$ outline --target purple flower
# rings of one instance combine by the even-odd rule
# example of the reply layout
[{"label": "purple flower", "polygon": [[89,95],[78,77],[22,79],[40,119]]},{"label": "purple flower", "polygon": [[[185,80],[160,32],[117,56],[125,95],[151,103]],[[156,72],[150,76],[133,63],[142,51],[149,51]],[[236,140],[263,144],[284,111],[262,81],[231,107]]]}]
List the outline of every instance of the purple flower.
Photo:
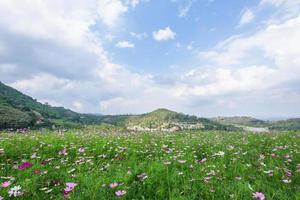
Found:
[{"label": "purple flower", "polygon": [[10,181],[6,181],[2,183],[1,186],[1,187],[5,188],[9,186],[10,186],[11,182]]},{"label": "purple flower", "polygon": [[260,200],[265,200],[265,197],[263,193],[259,192],[255,192],[254,194],[253,192],[253,198]]},{"label": "purple flower", "polygon": [[69,193],[77,186],[77,184],[72,182],[68,182],[70,183],[66,183],[66,186],[63,191],[63,194],[65,198],[68,198]]},{"label": "purple flower", "polygon": [[115,192],[116,196],[120,197],[126,194],[126,191],[124,190],[119,190]]},{"label": "purple flower", "polygon": [[59,151],[59,155],[67,155],[67,151],[65,147],[63,150]]},{"label": "purple flower", "polygon": [[67,183],[66,182],[67,187],[71,189],[72,191],[77,185],[78,184],[71,182]]},{"label": "purple flower", "polygon": [[285,174],[287,177],[291,177],[292,176],[292,172],[288,171],[286,171]]},{"label": "purple flower", "polygon": [[20,170],[24,170],[28,168],[32,167],[32,164],[28,162],[24,162],[17,168]]}]

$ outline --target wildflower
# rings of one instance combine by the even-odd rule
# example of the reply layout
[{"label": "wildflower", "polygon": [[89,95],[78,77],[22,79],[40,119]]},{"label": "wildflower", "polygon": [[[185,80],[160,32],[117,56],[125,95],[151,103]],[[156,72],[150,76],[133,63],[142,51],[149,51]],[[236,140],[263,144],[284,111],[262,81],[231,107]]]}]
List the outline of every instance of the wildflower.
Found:
[{"label": "wildflower", "polygon": [[219,156],[223,157],[225,154],[225,152],[221,151],[218,152],[212,155],[215,156]]},{"label": "wildflower", "polygon": [[170,165],[172,163],[170,161],[166,161],[165,160],[164,165]]},{"label": "wildflower", "polygon": [[179,163],[182,164],[186,163],[186,160],[178,160]]},{"label": "wildflower", "polygon": [[31,159],[33,159],[37,158],[37,153],[33,153],[31,156]]},{"label": "wildflower", "polygon": [[287,172],[286,170],[285,175],[288,177],[292,176],[292,172],[288,171]]},{"label": "wildflower", "polygon": [[63,191],[64,197],[67,198],[69,194],[77,185],[76,183],[70,182],[65,184],[67,185],[66,186]]},{"label": "wildflower", "polygon": [[265,171],[263,172],[269,175],[267,176],[273,176],[274,175],[273,172],[275,171],[271,170],[267,170],[269,171]]},{"label": "wildflower", "polygon": [[16,186],[12,188],[8,191],[9,197],[14,196],[15,197],[20,196],[24,193],[22,192],[21,191],[21,186],[17,185],[19,186]]},{"label": "wildflower", "polygon": [[136,176],[141,180],[139,181],[143,181],[148,178],[147,174],[145,173],[143,173]]},{"label": "wildflower", "polygon": [[9,186],[11,183],[10,181],[6,181],[2,183],[1,186],[1,187],[5,188]]},{"label": "wildflower", "polygon": [[0,200],[3,200],[4,199],[1,195],[0,198]]},{"label": "wildflower", "polygon": [[32,164],[28,162],[25,162],[23,163],[19,166],[18,167],[19,170],[22,170],[32,167]]},{"label": "wildflower", "polygon": [[86,150],[82,147],[80,147],[78,151],[80,152],[78,153],[84,153],[85,151]]},{"label": "wildflower", "polygon": [[113,189],[117,187],[118,185],[118,183],[112,183],[108,186]]},{"label": "wildflower", "polygon": [[292,180],[287,179],[283,179],[285,180],[282,180],[282,182],[287,184],[292,182],[290,181]]},{"label": "wildflower", "polygon": [[253,198],[260,200],[265,200],[265,197],[263,193],[259,192],[255,192],[254,194],[253,192]]},{"label": "wildflower", "polygon": [[202,164],[208,159],[204,158],[202,159],[197,161],[197,163]]},{"label": "wildflower", "polygon": [[59,151],[59,155],[65,155],[63,156],[67,155],[67,151],[65,147],[63,150]]},{"label": "wildflower", "polygon": [[120,197],[125,195],[126,193],[126,191],[124,190],[119,190],[115,192],[116,196]]}]

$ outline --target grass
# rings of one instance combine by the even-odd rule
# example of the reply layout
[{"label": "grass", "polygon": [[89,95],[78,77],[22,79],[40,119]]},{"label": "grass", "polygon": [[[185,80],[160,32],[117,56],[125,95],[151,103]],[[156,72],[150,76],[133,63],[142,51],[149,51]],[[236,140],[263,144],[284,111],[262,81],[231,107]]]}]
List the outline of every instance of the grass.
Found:
[{"label": "grass", "polygon": [[[268,134],[234,133],[228,132],[197,132],[124,134],[120,133],[97,133],[90,130],[77,130],[66,132],[62,134],[45,130],[41,132],[31,132],[24,134],[0,133],[0,184],[6,181],[11,181],[11,186],[4,188],[0,188],[0,196],[8,199],[8,191],[14,186],[20,185],[23,194],[16,199],[64,199],[63,192],[67,182],[73,182],[78,184],[67,196],[71,199],[128,199],[132,200],[155,199],[187,199],[205,200],[210,199],[253,199],[253,192],[262,192],[269,199],[287,200],[300,199],[300,132],[287,132]],[[32,163],[32,167],[23,170],[15,169],[24,162]],[[123,190],[127,193],[120,197],[114,193],[119,190]],[[58,155],[63,148],[67,150],[67,155]],[[110,188],[109,185],[115,182],[119,185],[115,188]],[[84,149],[83,153],[78,152],[80,148]],[[50,162],[45,161],[52,157]]]}]

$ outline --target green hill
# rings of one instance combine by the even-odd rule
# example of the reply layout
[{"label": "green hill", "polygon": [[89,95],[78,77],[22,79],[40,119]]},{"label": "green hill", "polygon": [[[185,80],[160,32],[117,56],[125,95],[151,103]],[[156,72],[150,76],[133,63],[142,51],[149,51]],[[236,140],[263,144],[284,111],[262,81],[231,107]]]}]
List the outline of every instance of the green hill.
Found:
[{"label": "green hill", "polygon": [[79,123],[83,124],[84,123],[96,123],[100,121],[100,117],[92,115],[84,114],[80,114],[64,108],[62,107],[54,107],[47,104],[43,104],[32,98],[0,82],[0,128],[20,128],[36,126],[50,126],[55,125],[69,127],[75,127],[79,125]]},{"label": "green hill", "polygon": [[192,129],[198,129],[213,130],[211,129],[220,130],[236,130],[236,128],[232,126],[228,125],[223,125],[205,118],[199,118],[195,116],[191,116],[165,109],[157,109],[155,111],[141,115],[129,116],[127,118],[124,122],[128,130],[141,130],[164,131],[168,131],[170,132],[179,130]]},{"label": "green hill", "polygon": [[268,123],[262,120],[257,119],[255,118],[244,116],[236,116],[234,117],[216,117],[211,119],[214,121],[222,124],[231,125],[247,126],[256,127],[264,127],[268,126]]},{"label": "green hill", "polygon": [[272,122],[270,122],[269,128],[272,130],[300,130],[300,118],[290,118],[292,119],[283,120]]}]

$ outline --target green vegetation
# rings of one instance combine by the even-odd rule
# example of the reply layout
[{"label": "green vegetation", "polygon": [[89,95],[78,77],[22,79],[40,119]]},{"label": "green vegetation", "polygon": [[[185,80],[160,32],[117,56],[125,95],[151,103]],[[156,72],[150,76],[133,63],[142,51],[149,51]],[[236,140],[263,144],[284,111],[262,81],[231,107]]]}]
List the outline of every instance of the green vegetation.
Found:
[{"label": "green vegetation", "polygon": [[43,104],[38,102],[34,99],[8,86],[7,86],[0,82],[0,114],[1,112],[0,121],[0,128],[15,128],[38,127],[49,127],[53,125],[68,127],[77,127],[81,124],[91,124],[100,122],[100,117],[92,115],[84,114],[80,114],[64,108],[62,107],[53,107],[47,104]]},{"label": "green vegetation", "polygon": [[[93,127],[61,133],[45,131],[41,132],[33,131],[25,134],[7,133],[0,133],[0,184],[9,186],[0,188],[0,195],[6,200],[13,187],[20,186],[18,199],[28,200],[51,199],[93,199],[97,200],[118,199],[128,199],[163,200],[168,199],[177,200],[222,199],[249,200],[253,199],[253,193],[260,192],[269,200],[287,200],[300,199],[300,132],[285,132],[274,134],[252,134],[234,132],[196,131],[169,133],[149,133],[127,134],[113,131],[107,132],[109,126],[104,130]],[[68,188],[66,183],[77,184],[74,188]],[[65,198],[63,194],[64,189],[70,192],[65,192]]]},{"label": "green vegetation", "polygon": [[250,126],[253,127],[264,127],[268,126],[268,123],[262,120],[257,119],[255,118],[244,116],[237,116],[235,117],[220,117],[212,118],[212,120],[213,120],[220,123],[230,125]]},{"label": "green vegetation", "polygon": [[277,121],[273,122],[270,123],[270,129],[275,130],[300,130],[300,118],[293,118],[295,119],[290,119]]}]

